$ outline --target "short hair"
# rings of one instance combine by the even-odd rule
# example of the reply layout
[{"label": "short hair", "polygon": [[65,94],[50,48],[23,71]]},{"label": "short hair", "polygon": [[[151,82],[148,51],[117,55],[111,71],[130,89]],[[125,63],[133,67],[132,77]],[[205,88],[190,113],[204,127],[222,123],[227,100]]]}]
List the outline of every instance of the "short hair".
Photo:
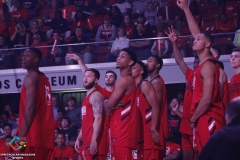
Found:
[{"label": "short hair", "polygon": [[35,22],[39,25],[39,21],[35,19],[34,18],[31,22],[31,25],[34,21]]},{"label": "short hair", "polygon": [[66,110],[63,108],[59,108],[57,111],[58,113],[61,112],[64,114],[66,114]]},{"label": "short hair", "polygon": [[57,133],[57,137],[58,135],[62,135],[66,141],[66,137],[65,134],[60,131]]},{"label": "short hair", "polygon": [[147,3],[147,5],[152,4],[153,5],[155,4],[151,1]]},{"label": "short hair", "polygon": [[236,98],[231,101],[230,102],[228,105],[227,109],[226,110],[226,115],[227,115],[231,118],[233,118],[239,116],[240,116],[240,97],[238,97]]},{"label": "short hair", "polygon": [[72,96],[70,97],[69,97],[67,101],[73,100],[72,101],[76,102],[76,98]]},{"label": "short hair", "polygon": [[133,63],[132,66],[135,65],[136,61],[137,61],[137,57],[134,51],[129,48],[124,48],[120,51],[122,51],[126,52],[130,57],[132,61],[133,59]]},{"label": "short hair", "polygon": [[201,35],[202,33],[209,42],[210,42],[210,47],[213,43],[213,37],[212,37],[210,32],[204,31],[206,32],[201,32]]},{"label": "short hair", "polygon": [[232,48],[232,52],[240,52],[240,47],[239,46],[233,49]]},{"label": "short hair", "polygon": [[55,32],[56,33],[60,36],[61,35],[60,31],[56,30],[54,30],[52,34],[52,36]]},{"label": "short hair", "polygon": [[157,64],[160,64],[159,70],[161,70],[163,65],[163,61],[162,58],[157,55],[152,55],[149,57],[153,57],[157,62]]},{"label": "short hair", "polygon": [[83,30],[84,32],[83,27],[79,26],[78,25],[75,29],[76,32],[76,29],[82,29],[82,32]]},{"label": "short hair", "polygon": [[110,70],[109,70],[105,72],[107,73],[105,74],[110,73],[112,73],[114,75],[115,79],[117,79],[117,75],[114,71]]},{"label": "short hair", "polygon": [[148,74],[147,66],[141,61],[139,61],[135,62],[141,66],[143,70],[143,74],[142,75],[143,79],[147,78]]},{"label": "short hair", "polygon": [[41,61],[42,57],[42,53],[40,49],[32,47],[28,48],[28,50],[29,50],[33,53],[39,58],[39,63]]},{"label": "short hair", "polygon": [[67,116],[63,116],[62,120],[65,119],[63,120],[67,120],[70,125],[71,123],[71,121],[69,117]]},{"label": "short hair", "polygon": [[6,139],[11,138],[12,139],[14,138],[10,135],[7,135],[4,139],[6,142]]},{"label": "short hair", "polygon": [[12,131],[12,124],[8,123],[4,123],[2,127],[3,131],[5,127],[8,126],[11,128]]},{"label": "short hair", "polygon": [[94,73],[95,78],[99,80],[100,78],[100,72],[97,70],[93,68],[89,68],[85,70],[85,72],[90,71]]}]

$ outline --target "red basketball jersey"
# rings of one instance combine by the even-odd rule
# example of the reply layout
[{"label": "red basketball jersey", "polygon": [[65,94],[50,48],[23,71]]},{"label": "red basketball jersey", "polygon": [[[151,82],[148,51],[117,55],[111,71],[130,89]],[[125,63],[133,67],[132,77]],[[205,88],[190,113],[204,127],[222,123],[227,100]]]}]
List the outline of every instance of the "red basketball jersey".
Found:
[{"label": "red basketball jersey", "polygon": [[166,144],[166,139],[168,138],[169,134],[168,118],[167,113],[167,94],[166,87],[164,81],[160,75],[158,75],[150,81],[154,81],[152,80],[158,77],[161,82],[163,87],[162,88],[162,100],[161,105],[162,107],[160,113],[160,136],[161,150],[165,150]]},{"label": "red basketball jersey", "polygon": [[236,97],[240,96],[240,74],[236,74],[238,75],[235,75],[231,78],[229,86],[229,99],[231,100],[235,98]]},{"label": "red basketball jersey", "polygon": [[219,89],[219,79],[220,71],[217,61],[209,59],[207,60],[196,68],[194,75],[193,84],[193,96],[191,108],[191,113],[192,115],[195,111],[202,97],[203,93],[203,84],[201,75],[201,71],[202,67],[206,62],[210,62],[215,64],[215,69],[216,69],[215,73],[214,80],[213,92],[211,102],[208,109],[207,110],[203,115],[207,115],[213,118],[219,122],[219,123],[224,124],[224,109],[222,101],[222,98]]},{"label": "red basketball jersey", "polygon": [[[137,107],[140,111],[142,120],[141,119],[141,124],[139,120],[138,122],[138,126],[141,125],[143,125],[143,132],[140,130],[138,130],[139,133],[143,133],[145,135],[143,136],[144,142],[144,149],[159,149],[160,146],[155,144],[152,139],[151,131],[152,119],[152,108],[150,105],[142,92],[141,87],[142,82],[145,82],[150,83],[146,80],[142,80],[137,86],[136,93],[136,103]],[[140,128],[142,127],[137,127]]]},{"label": "red basketball jersey", "polygon": [[190,128],[190,117],[191,119],[190,110],[192,101],[193,89],[192,85],[193,81],[194,71],[189,68],[187,68],[185,78],[186,76],[186,86],[184,98],[183,108],[182,119],[180,129],[181,132],[190,135],[192,135],[192,130]]},{"label": "red basketball jersey", "polygon": [[[92,93],[97,91],[98,90],[94,90],[87,96],[85,98],[82,103],[82,130],[83,148],[85,150],[89,150],[92,138],[93,130],[94,116],[92,106],[89,101]],[[105,113],[103,111],[102,124],[102,125],[99,136],[97,140],[98,144],[98,154],[101,155],[105,155],[107,152],[107,134],[105,134],[106,130],[104,128],[104,123],[105,118],[104,117]]]},{"label": "red basketball jersey", "polygon": [[[27,146],[30,147],[36,147],[53,148],[54,146],[54,138],[56,122],[54,119],[52,103],[51,96],[51,88],[48,79],[42,72],[38,72],[39,82],[37,92],[36,109],[34,118],[29,130],[26,136],[27,142]],[[18,134],[21,129],[24,121],[24,114],[26,107],[26,101],[28,97],[26,97],[26,90],[24,86],[22,86],[21,91],[20,105],[19,114],[19,129]]]},{"label": "red basketball jersey", "polygon": [[[112,146],[115,147],[126,147],[135,149],[136,147],[136,115],[135,96],[135,92],[136,88],[134,83],[134,87],[130,93],[122,95],[123,105],[119,108],[112,111],[110,125],[111,132]],[[133,78],[133,82],[136,82],[134,80]]]}]

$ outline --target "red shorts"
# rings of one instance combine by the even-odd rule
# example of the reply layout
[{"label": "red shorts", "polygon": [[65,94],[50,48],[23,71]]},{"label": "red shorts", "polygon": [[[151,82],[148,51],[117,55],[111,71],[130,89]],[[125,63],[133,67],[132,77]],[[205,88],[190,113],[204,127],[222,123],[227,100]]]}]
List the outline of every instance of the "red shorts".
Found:
[{"label": "red shorts", "polygon": [[84,160],[106,160],[107,155],[93,155],[95,156],[91,155],[90,150],[83,150],[82,152],[82,156]]},{"label": "red shorts", "polygon": [[51,158],[52,149],[47,148],[35,147],[26,147],[26,150],[25,148],[24,154],[28,153],[29,154],[35,154],[35,156],[26,156],[25,155],[24,160],[41,160],[45,159],[46,160],[50,160]]},{"label": "red shorts", "polygon": [[131,148],[123,147],[112,147],[112,159],[119,160],[131,160],[132,158],[132,150]]},{"label": "red shorts", "polygon": [[210,138],[211,134],[212,135],[222,128],[223,125],[221,124],[217,121],[211,117],[207,115],[204,115],[199,119],[197,125],[196,124],[195,140],[193,137],[194,143],[195,144],[197,145],[193,148],[199,152],[201,151],[203,147],[207,142]]},{"label": "red shorts", "polygon": [[140,149],[136,150],[132,150],[132,160],[143,160],[143,153],[144,155],[143,151],[144,153],[143,149],[138,150]]},{"label": "red shorts", "polygon": [[182,150],[193,150],[193,136],[191,135],[182,133]]},{"label": "red shorts", "polygon": [[153,150],[149,149],[145,149],[144,152],[144,160],[161,160],[165,157],[161,157],[160,150],[158,149],[151,149]]}]

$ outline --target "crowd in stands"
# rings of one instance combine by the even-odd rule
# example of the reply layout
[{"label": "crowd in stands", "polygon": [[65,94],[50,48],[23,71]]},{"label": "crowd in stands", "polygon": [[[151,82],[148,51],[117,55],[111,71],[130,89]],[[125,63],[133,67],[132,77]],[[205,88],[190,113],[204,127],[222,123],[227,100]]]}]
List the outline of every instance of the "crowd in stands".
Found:
[{"label": "crowd in stands", "polygon": [[[0,69],[8,69],[21,67],[21,54],[24,47],[39,47],[44,55],[40,66],[49,66],[70,65],[75,63],[65,58],[67,53],[76,53],[81,56],[85,63],[109,62],[113,62],[118,54],[119,50],[125,47],[131,47],[137,54],[140,60],[145,59],[151,54],[159,55],[164,58],[172,58],[172,47],[166,37],[165,32],[169,26],[173,26],[179,35],[189,35],[188,27],[186,24],[186,18],[183,13],[177,6],[175,0],[171,1],[132,0],[128,1],[118,0],[54,0],[48,1],[42,0],[38,1],[22,0],[7,0],[2,5],[3,11],[0,20]],[[235,32],[238,28],[239,12],[237,0],[228,2],[217,0],[192,0],[189,4],[192,12],[202,30],[207,30],[213,33],[222,33]],[[192,56],[192,51],[190,45],[192,39],[180,36],[178,44],[183,56]],[[228,36],[231,40],[231,45],[238,46],[239,33],[234,36]],[[98,53],[103,53],[103,59],[97,58]],[[145,38],[161,38],[157,40],[150,40]],[[71,45],[71,44],[81,43],[81,45]],[[223,54],[229,53],[223,49]]]}]

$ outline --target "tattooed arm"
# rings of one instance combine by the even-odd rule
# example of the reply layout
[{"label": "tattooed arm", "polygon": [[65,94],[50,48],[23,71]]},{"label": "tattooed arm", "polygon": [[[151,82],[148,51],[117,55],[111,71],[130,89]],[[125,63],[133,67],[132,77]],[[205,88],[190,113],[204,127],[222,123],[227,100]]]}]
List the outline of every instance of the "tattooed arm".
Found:
[{"label": "tattooed arm", "polygon": [[92,106],[94,116],[93,131],[92,138],[90,146],[90,153],[93,155],[97,154],[97,148],[98,144],[97,143],[97,139],[99,135],[100,131],[102,128],[103,104],[103,98],[101,94],[99,92],[95,91],[95,92],[91,94],[90,99],[90,103]]}]

